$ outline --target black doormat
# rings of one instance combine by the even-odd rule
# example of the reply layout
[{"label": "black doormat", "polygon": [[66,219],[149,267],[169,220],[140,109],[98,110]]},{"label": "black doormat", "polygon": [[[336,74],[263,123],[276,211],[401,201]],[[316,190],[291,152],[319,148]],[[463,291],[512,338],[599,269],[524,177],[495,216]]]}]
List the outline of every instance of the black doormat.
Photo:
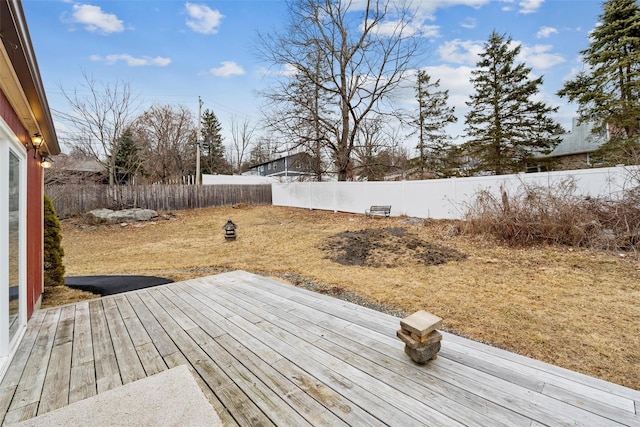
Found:
[{"label": "black doormat", "polygon": [[171,283],[172,280],[160,277],[148,276],[139,276],[115,275],[113,276],[73,276],[65,277],[65,285],[71,288],[90,292],[104,296],[111,295]]}]

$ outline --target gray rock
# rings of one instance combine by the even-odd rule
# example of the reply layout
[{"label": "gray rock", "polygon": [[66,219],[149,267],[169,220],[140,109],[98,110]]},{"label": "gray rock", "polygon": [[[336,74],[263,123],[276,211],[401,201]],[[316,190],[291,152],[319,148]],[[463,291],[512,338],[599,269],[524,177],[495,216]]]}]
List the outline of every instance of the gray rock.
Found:
[{"label": "gray rock", "polygon": [[111,215],[119,217],[122,222],[127,221],[127,220],[131,222],[136,221],[148,221],[159,216],[156,211],[149,209],[134,208],[132,209],[127,209],[115,212]]},{"label": "gray rock", "polygon": [[158,213],[154,210],[148,209],[134,208],[132,209],[128,209],[116,211],[108,209],[99,209],[93,210],[86,214],[87,222],[94,224],[110,224],[127,223],[141,221],[148,221],[158,217]]},{"label": "gray rock", "polygon": [[413,361],[419,364],[424,364],[435,357],[442,346],[440,342],[436,342],[436,343],[423,347],[415,349],[410,348],[409,346],[405,345],[405,353],[409,355]]},{"label": "gray rock", "polygon": [[410,225],[415,226],[423,226],[424,224],[424,220],[420,218],[411,217],[404,219],[404,222]]},{"label": "gray rock", "polygon": [[87,222],[94,224],[105,224],[110,223],[110,216],[114,211],[110,209],[96,209],[89,212],[85,215]]}]

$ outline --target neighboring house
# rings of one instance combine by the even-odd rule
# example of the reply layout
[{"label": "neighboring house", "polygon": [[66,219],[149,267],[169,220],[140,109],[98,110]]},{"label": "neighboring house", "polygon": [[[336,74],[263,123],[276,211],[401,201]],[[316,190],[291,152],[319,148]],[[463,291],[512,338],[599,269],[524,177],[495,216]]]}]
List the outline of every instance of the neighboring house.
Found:
[{"label": "neighboring house", "polygon": [[61,153],[56,159],[56,162],[46,171],[45,178],[45,185],[86,184],[108,184],[108,176],[105,172],[105,167],[98,161],[94,159],[78,159]]},{"label": "neighboring house", "polygon": [[597,135],[592,133],[593,126],[589,123],[584,123],[578,124],[578,119],[574,118],[572,124],[572,128],[571,132],[560,135],[561,141],[550,154],[537,157],[540,163],[527,168],[527,172],[537,172],[547,170],[545,163],[551,162],[553,170],[568,170],[585,169],[595,166],[591,155],[607,141],[606,135]]},{"label": "neighboring house", "polygon": [[0,0],[0,332],[0,376],[3,374],[24,333],[27,320],[40,303],[43,291],[43,162],[47,156],[59,154],[60,150],[20,0]]},{"label": "neighboring house", "polygon": [[304,177],[315,177],[310,166],[311,158],[307,153],[295,153],[276,159],[252,166],[247,173],[249,175],[254,175],[283,178],[294,181],[299,180]]}]

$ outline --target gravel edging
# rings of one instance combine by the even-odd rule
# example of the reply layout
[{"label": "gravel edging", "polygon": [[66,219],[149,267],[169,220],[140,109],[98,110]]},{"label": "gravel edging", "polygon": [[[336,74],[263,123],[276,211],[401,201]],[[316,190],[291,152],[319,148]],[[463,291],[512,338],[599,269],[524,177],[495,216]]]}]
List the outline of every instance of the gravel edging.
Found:
[{"label": "gravel edging", "polygon": [[329,285],[324,283],[316,282],[296,273],[287,272],[276,276],[295,286],[343,300],[349,302],[397,317],[403,318],[408,315],[405,311],[392,306],[378,303],[370,300],[355,293],[336,286]]}]

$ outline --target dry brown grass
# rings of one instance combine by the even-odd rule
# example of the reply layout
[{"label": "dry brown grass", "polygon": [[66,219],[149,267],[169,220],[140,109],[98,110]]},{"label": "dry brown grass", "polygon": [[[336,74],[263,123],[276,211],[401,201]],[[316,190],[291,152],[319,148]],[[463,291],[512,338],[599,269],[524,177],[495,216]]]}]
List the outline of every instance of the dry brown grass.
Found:
[{"label": "dry brown grass", "polygon": [[[240,269],[278,277],[290,274],[303,276],[313,281],[353,292],[367,299],[409,312],[424,309],[444,318],[446,330],[541,360],[640,390],[640,264],[637,259],[583,249],[573,250],[560,246],[543,246],[525,249],[512,249],[487,238],[458,235],[456,224],[449,221],[429,221],[423,226],[408,225],[406,218],[366,219],[361,215],[267,206],[238,209],[216,208],[178,212],[175,221],[161,221],[143,226],[82,228],[70,222],[63,222],[63,242],[67,275],[136,274],[163,276],[175,280],[182,280],[229,270]],[[331,261],[321,249],[330,237],[340,232],[403,226],[429,243],[454,249],[467,255],[466,259],[430,266],[413,263],[399,263],[394,267],[348,266]],[[229,217],[239,226],[237,242],[224,242],[222,227]]]}]

